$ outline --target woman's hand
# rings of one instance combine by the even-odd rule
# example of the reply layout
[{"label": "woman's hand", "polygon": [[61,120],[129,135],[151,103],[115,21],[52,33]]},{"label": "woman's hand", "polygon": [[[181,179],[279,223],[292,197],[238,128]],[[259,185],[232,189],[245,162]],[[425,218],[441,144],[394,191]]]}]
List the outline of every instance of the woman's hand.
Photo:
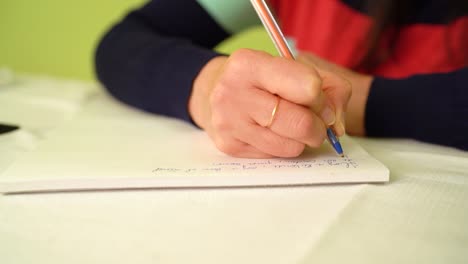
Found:
[{"label": "woman's hand", "polygon": [[317,68],[332,72],[336,74],[340,75],[351,83],[352,91],[352,96],[349,102],[346,114],[346,125],[347,131],[350,135],[361,136],[365,136],[365,110],[371,84],[373,80],[373,76],[358,73],[327,61],[313,54],[307,53],[301,53],[298,57],[298,61],[312,68]]},{"label": "woman's hand", "polygon": [[[342,118],[351,94],[349,82],[327,71],[321,71],[291,60],[275,57],[263,52],[242,49],[228,57],[218,57],[211,60],[202,70],[194,82],[192,94],[189,103],[189,111],[195,123],[206,131],[220,150],[232,156],[248,158],[287,157],[295,157],[301,154],[306,146],[319,147],[326,137],[326,127],[332,126],[339,137],[344,134],[345,130]],[[272,114],[276,107],[276,114]]]}]

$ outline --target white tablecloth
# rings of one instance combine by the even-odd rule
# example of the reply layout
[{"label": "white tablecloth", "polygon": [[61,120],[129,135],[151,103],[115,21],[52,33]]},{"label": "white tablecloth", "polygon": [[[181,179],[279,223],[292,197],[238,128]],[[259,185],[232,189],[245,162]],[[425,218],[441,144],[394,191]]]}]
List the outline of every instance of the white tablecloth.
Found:
[{"label": "white tablecloth", "polygon": [[[358,139],[359,143],[391,170],[391,183],[383,185],[357,185],[278,188],[107,192],[72,193],[0,196],[0,264],[35,263],[283,263],[468,263],[468,152],[405,140]],[[7,84],[0,84],[0,123],[20,124],[21,130],[0,136],[0,173],[25,152],[32,151],[45,139],[52,137],[55,129],[73,120],[73,116],[92,98],[102,93],[97,84],[40,77],[22,76]]]}]

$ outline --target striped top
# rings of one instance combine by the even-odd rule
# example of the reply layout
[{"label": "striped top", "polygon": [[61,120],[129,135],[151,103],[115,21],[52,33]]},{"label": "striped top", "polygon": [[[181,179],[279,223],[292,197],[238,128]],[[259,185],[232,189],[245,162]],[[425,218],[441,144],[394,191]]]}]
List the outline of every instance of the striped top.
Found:
[{"label": "striped top", "polygon": [[[413,11],[399,27],[389,27],[381,36],[376,54],[383,61],[372,69],[361,69],[357,66],[367,52],[367,40],[374,22],[361,0],[270,0],[271,5],[278,17],[285,34],[295,39],[299,49],[312,52],[332,62],[360,71],[375,75],[366,107],[365,126],[367,135],[374,137],[403,137],[468,149],[468,77],[467,58],[468,12],[463,7],[450,13],[445,0],[415,0]],[[108,32],[101,42],[96,53],[96,75],[112,95],[126,103],[147,111],[191,121],[187,108],[193,81],[201,69],[209,60],[219,55],[211,49],[226,38],[251,26],[260,23],[248,0],[230,1],[208,0],[153,0],[137,10],[131,12]]]}]

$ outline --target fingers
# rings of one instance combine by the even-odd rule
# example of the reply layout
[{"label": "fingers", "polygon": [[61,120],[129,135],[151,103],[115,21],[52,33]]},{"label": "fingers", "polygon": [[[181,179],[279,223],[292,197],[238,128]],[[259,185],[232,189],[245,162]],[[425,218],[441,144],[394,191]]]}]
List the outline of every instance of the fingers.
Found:
[{"label": "fingers", "polygon": [[288,59],[275,57],[263,52],[247,50],[239,50],[232,55],[226,64],[226,72],[232,72],[232,76],[227,75],[226,81],[230,82],[235,81],[244,80],[243,84],[247,86],[252,86],[267,91],[272,94],[276,94],[285,99],[294,103],[309,107],[313,106],[320,109],[324,102],[323,92],[321,88],[322,82],[318,73],[312,68]]},{"label": "fingers", "polygon": [[342,121],[343,113],[351,95],[351,91],[350,82],[336,74],[316,68],[310,63],[306,65],[287,59],[274,57],[266,53],[248,50],[239,50],[231,56],[226,64],[225,75],[223,80],[230,83],[237,82],[239,86],[248,87],[254,87],[275,94],[288,101],[311,108],[324,122],[328,126],[333,126],[339,135],[343,135],[345,132],[344,124]]},{"label": "fingers", "polygon": [[[344,73],[348,71],[332,63],[326,61],[315,55],[306,53],[298,57],[298,61],[308,66],[317,70],[322,79],[322,88],[325,94],[328,108],[332,108],[335,115],[335,122],[331,123],[331,117],[327,117],[323,109],[321,116],[328,125],[332,125],[338,137],[345,134],[345,130],[344,113],[346,110],[347,105],[351,97],[352,91],[352,86],[351,82],[342,76],[348,76]],[[327,107],[322,108],[326,109]]]},{"label": "fingers", "polygon": [[296,140],[314,148],[321,146],[326,137],[326,127],[322,120],[310,110],[310,109],[293,104],[285,100],[281,100],[277,112],[275,119],[270,128],[275,133],[281,136]]},{"label": "fingers", "polygon": [[326,95],[327,101],[327,105],[334,108],[335,118],[336,116],[336,122],[328,125],[333,125],[333,128],[337,136],[342,136],[346,133],[344,118],[344,113],[346,109],[348,103],[351,97],[352,91],[351,83],[347,80],[343,78],[338,75],[325,71],[319,71],[322,77],[323,83],[323,89]]},{"label": "fingers", "polygon": [[[211,128],[206,130],[215,143],[218,149],[227,154],[235,157],[252,158],[287,157],[295,157],[301,154],[304,148],[304,144],[277,135],[269,129],[260,126],[252,121],[249,116],[247,107],[245,107],[245,103],[242,99],[250,96],[243,96],[238,91],[234,94],[223,92],[218,92],[214,98],[214,110],[212,115]],[[226,100],[226,95],[230,95],[231,100]]]},{"label": "fingers", "polygon": [[303,151],[305,147],[305,144],[296,141],[288,138],[277,135],[271,129],[265,128],[253,123],[249,124],[243,132],[235,136],[240,140],[267,154],[278,157],[286,158],[290,158],[299,156]]},{"label": "fingers", "polygon": [[209,107],[206,111],[211,118],[209,124],[204,128],[220,150],[232,156],[248,158],[295,157],[301,154],[305,146],[319,147],[326,137],[326,128],[331,125],[339,136],[344,134],[344,127],[342,119],[350,94],[346,87],[350,84],[326,71],[318,71],[314,68],[287,59],[275,58],[265,53],[247,50],[242,50],[233,54],[219,69],[209,94]]},{"label": "fingers", "polygon": [[269,154],[259,150],[252,146],[246,143],[239,140],[233,138],[227,139],[224,137],[219,137],[214,140],[215,144],[218,149],[223,152],[231,156],[241,158],[248,158],[259,159],[272,158],[276,156]]},{"label": "fingers", "polygon": [[[241,110],[228,116],[224,114],[220,111],[213,115],[212,128],[213,133],[211,135],[218,149],[227,154],[235,157],[254,158],[283,157],[287,158],[299,156],[303,151],[305,144],[286,137],[278,135],[268,128],[265,128],[252,121],[246,114],[246,109]],[[276,116],[273,122],[273,125],[276,121]]]},{"label": "fingers", "polygon": [[[322,120],[308,108],[292,103],[286,100],[280,99],[273,121],[270,128],[277,135],[297,141],[312,147],[319,147],[323,142],[326,136],[326,127]],[[265,126],[271,121],[272,111],[276,104],[277,100],[276,96],[262,90],[256,89],[249,91],[249,96],[244,96],[245,100],[243,104],[246,110],[254,121],[261,126]]]},{"label": "fingers", "polygon": [[262,127],[255,123],[251,122],[246,124],[240,129],[223,129],[215,128],[219,131],[213,139],[213,140],[217,148],[221,151],[231,156],[246,158],[267,158],[278,157],[289,158],[299,156],[303,151],[306,145],[291,139],[280,136],[271,131],[270,129]]}]

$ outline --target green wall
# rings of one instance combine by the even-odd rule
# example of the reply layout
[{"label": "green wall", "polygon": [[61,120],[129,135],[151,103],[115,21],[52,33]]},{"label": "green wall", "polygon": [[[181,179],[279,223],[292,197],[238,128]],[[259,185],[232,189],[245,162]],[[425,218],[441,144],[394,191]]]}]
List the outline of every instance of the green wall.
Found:
[{"label": "green wall", "polygon": [[[121,18],[127,12],[145,2],[144,0],[81,0],[77,1],[63,0],[0,0],[0,67],[5,66],[19,72],[46,74],[63,77],[83,79],[94,79],[93,68],[93,58],[94,50],[100,37],[110,26]],[[255,28],[222,44],[218,49],[224,52],[229,52],[239,47],[247,47],[267,50],[273,52],[274,48],[264,31],[260,28]]]},{"label": "green wall", "polygon": [[0,65],[11,67],[16,71],[24,72],[43,73],[60,76],[85,79],[93,78],[92,63],[92,58],[95,46],[100,36],[112,23],[116,21],[131,7],[141,4],[144,0],[80,0],[76,1],[64,0],[0,0]]}]

